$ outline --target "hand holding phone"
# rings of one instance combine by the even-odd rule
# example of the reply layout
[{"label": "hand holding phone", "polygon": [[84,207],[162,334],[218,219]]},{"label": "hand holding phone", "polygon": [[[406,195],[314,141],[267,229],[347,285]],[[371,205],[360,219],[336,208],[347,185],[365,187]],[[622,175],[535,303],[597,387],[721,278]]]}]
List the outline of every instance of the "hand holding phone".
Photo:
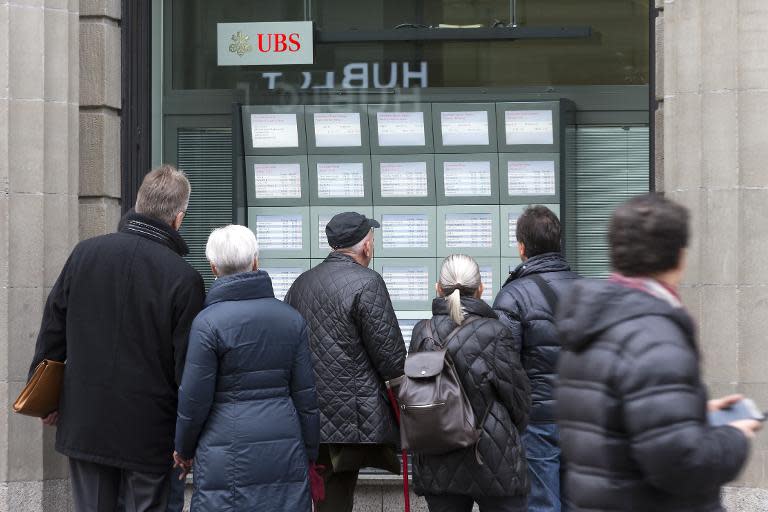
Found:
[{"label": "hand holding phone", "polygon": [[709,406],[708,420],[711,425],[716,426],[729,425],[740,430],[749,438],[753,438],[756,432],[762,428],[762,424],[766,419],[766,417],[755,404],[753,400],[745,398],[741,395],[731,395],[723,398],[710,401]]}]

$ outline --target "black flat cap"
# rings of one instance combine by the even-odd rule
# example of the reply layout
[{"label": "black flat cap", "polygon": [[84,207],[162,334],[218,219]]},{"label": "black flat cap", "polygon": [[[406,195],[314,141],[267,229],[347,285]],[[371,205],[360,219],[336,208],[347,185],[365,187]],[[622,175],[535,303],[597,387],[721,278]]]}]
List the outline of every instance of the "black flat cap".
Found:
[{"label": "black flat cap", "polygon": [[370,219],[356,212],[344,212],[336,215],[329,221],[325,228],[329,246],[335,249],[339,249],[351,247],[363,240],[372,228],[380,228],[379,222],[373,219]]}]

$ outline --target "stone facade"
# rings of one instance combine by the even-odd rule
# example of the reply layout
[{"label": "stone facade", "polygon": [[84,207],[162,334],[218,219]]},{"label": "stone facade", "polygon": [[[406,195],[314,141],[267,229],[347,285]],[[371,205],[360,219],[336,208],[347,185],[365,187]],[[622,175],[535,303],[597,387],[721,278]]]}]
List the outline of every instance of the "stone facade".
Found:
[{"label": "stone facade", "polygon": [[78,157],[79,33],[78,2],[74,0],[0,0],[0,412],[0,512],[63,511],[69,509],[66,461],[52,450],[54,430],[42,427],[40,421],[15,415],[9,407],[25,383],[45,298],[78,236]]},{"label": "stone facade", "polygon": [[[768,315],[768,268],[762,251],[768,249],[768,151],[766,119],[768,112],[768,2],[761,0],[720,1],[716,0],[655,0],[661,11],[657,24],[658,85],[656,93],[661,109],[655,116],[664,140],[657,148],[657,165],[664,165],[659,189],[691,209],[694,234],[684,292],[685,302],[699,322],[705,376],[713,395],[740,392],[751,396],[763,407],[768,406],[768,343],[765,338],[765,320]],[[727,490],[725,498],[731,511],[768,511],[768,435],[762,433],[753,444],[752,460],[736,486]]]},{"label": "stone facade", "polygon": [[[65,460],[53,452],[53,430],[43,428],[38,421],[14,415],[9,408],[25,381],[44,301],[73,245],[80,239],[114,230],[120,215],[120,120],[121,94],[120,43],[121,0],[0,0],[0,411],[0,512],[71,511]],[[700,322],[705,375],[713,394],[744,392],[768,408],[768,345],[763,338],[762,320],[768,315],[768,270],[760,252],[768,247],[768,172],[763,168],[768,159],[765,122],[768,112],[768,5],[765,0],[654,0],[661,13],[656,21],[656,145],[656,188],[692,208],[694,233],[684,295],[690,309]],[[729,511],[768,511],[768,434],[762,434],[755,443],[751,463],[737,484],[724,492]],[[361,482],[355,510],[401,510],[400,482]],[[414,500],[415,510],[424,510],[423,499]]]},{"label": "stone facade", "polygon": [[80,0],[80,35],[79,39],[80,59],[80,103],[79,126],[80,137],[79,208],[79,236],[83,239],[110,232],[115,230],[121,214],[120,123],[121,93],[121,35],[120,30],[121,0]]}]

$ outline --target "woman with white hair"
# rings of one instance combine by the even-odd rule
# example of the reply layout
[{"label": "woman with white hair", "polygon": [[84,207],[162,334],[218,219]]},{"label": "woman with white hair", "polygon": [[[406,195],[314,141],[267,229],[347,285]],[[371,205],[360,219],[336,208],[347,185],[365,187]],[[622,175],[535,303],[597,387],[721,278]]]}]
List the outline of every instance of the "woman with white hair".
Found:
[{"label": "woman with white hair", "polygon": [[414,483],[417,494],[425,496],[430,512],[471,512],[476,501],[481,512],[523,512],[527,510],[528,476],[525,455],[520,436],[527,424],[530,406],[530,390],[529,381],[513,346],[513,335],[497,318],[493,310],[481,299],[483,288],[478,263],[468,255],[454,254],[444,259],[436,287],[438,295],[432,304],[433,317],[414,326],[410,351],[446,349],[451,357],[465,393],[473,409],[481,435],[477,445],[438,455],[416,454],[414,458]]},{"label": "woman with white hair", "polygon": [[287,304],[275,299],[270,277],[258,268],[258,246],[254,234],[244,226],[231,225],[216,230],[210,235],[206,248],[206,256],[217,279],[208,293],[204,308],[192,323],[185,369],[179,394],[174,461],[186,471],[194,464],[194,489],[191,511],[231,511],[310,512],[312,506],[308,471],[318,452],[319,415],[308,342],[307,326],[299,313]]}]

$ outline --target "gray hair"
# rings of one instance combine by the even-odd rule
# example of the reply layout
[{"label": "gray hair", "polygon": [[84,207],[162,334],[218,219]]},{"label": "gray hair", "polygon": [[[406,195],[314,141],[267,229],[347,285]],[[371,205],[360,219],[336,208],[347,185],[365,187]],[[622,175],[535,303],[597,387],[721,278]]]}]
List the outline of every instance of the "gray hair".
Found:
[{"label": "gray hair", "polygon": [[258,259],[259,254],[258,243],[253,231],[242,225],[229,225],[214,230],[208,238],[205,254],[209,262],[216,266],[219,276],[223,276],[252,271],[254,260]]},{"label": "gray hair", "polygon": [[461,295],[473,295],[481,285],[481,276],[478,264],[472,257],[461,254],[453,254],[444,259],[441,268],[438,282],[445,295],[445,299],[449,305],[449,313],[452,320],[459,325],[463,323],[464,315],[460,299]]},{"label": "gray hair", "polygon": [[338,249],[339,252],[343,252],[349,254],[361,254],[364,246],[366,242],[373,236],[374,230],[370,229],[366,236],[354,245],[349,247]]},{"label": "gray hair", "polygon": [[137,213],[157,219],[170,225],[178,214],[187,210],[191,191],[191,186],[185,174],[171,165],[164,165],[153,170],[146,175],[138,192],[135,207]]}]

